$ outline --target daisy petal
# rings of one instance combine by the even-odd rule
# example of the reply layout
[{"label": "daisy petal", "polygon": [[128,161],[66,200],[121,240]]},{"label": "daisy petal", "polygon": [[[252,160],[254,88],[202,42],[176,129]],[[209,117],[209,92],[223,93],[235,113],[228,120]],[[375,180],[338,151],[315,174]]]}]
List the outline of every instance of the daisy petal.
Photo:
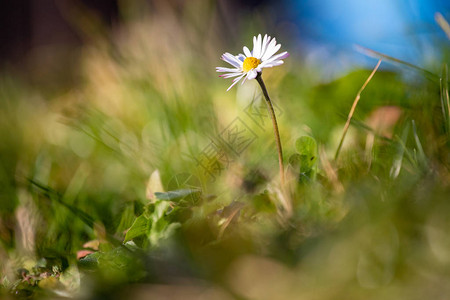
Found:
[{"label": "daisy petal", "polygon": [[225,79],[239,76],[243,74],[242,72],[238,72],[240,73],[236,73],[222,74],[218,76],[224,78],[225,78]]},{"label": "daisy petal", "polygon": [[268,44],[265,52],[261,59],[261,60],[265,60],[269,58],[277,51],[274,51],[274,47],[276,47],[276,40],[274,37]]},{"label": "daisy petal", "polygon": [[248,76],[244,76],[241,84],[242,86],[248,78]]},{"label": "daisy petal", "polygon": [[288,57],[289,55],[289,53],[287,52],[283,52],[279,54],[278,54],[274,56],[273,56],[265,61],[267,63],[271,63],[277,60],[280,60]]},{"label": "daisy petal", "polygon": [[250,70],[247,74],[247,79],[251,80],[252,79],[256,78],[257,74],[257,72],[254,68],[253,70]]},{"label": "daisy petal", "polygon": [[240,69],[236,69],[221,67],[216,67],[216,71],[219,72],[240,72]]},{"label": "daisy petal", "polygon": [[278,66],[284,64],[284,61],[283,60],[279,60],[277,61],[276,61],[272,63],[274,67],[275,66]]},{"label": "daisy petal", "polygon": [[229,53],[224,53],[222,56],[222,60],[223,60],[232,65],[236,67],[240,67],[242,64],[242,62],[237,58],[233,55]]},{"label": "daisy petal", "polygon": [[270,62],[266,62],[260,65],[262,65],[262,68],[269,68],[274,66],[274,62],[272,61]]},{"label": "daisy petal", "polygon": [[277,44],[279,45],[274,45],[267,49],[266,53],[265,54],[262,58],[261,60],[264,61],[269,59],[280,49],[281,45],[282,44]]},{"label": "daisy petal", "polygon": [[244,46],[243,49],[244,53],[246,57],[251,57],[252,55],[249,49],[247,48],[249,47]]},{"label": "daisy petal", "polygon": [[265,38],[263,38],[261,50],[260,56],[259,60],[260,59],[264,56],[264,54],[266,51],[268,44],[268,42],[270,38],[266,33],[264,37]]},{"label": "daisy petal", "polygon": [[226,53],[221,56],[221,58],[222,60],[236,67],[238,67],[236,62],[235,61],[235,60],[230,57],[232,55],[227,53]]},{"label": "daisy petal", "polygon": [[259,34],[258,37],[254,37],[253,41],[254,41],[253,56],[254,57],[259,59],[260,58],[261,46],[261,34]]},{"label": "daisy petal", "polygon": [[260,33],[258,36],[258,38],[259,52],[256,58],[260,59],[261,58],[262,44],[262,37]]},{"label": "daisy petal", "polygon": [[269,68],[280,65],[284,63],[284,61],[280,60],[278,60],[273,62],[267,63],[266,63],[263,65],[264,64],[260,64],[264,66],[261,67],[264,68]]},{"label": "daisy petal", "polygon": [[241,76],[234,79],[232,85],[226,90],[228,91],[236,84],[240,81],[239,80],[246,74],[242,74]]}]

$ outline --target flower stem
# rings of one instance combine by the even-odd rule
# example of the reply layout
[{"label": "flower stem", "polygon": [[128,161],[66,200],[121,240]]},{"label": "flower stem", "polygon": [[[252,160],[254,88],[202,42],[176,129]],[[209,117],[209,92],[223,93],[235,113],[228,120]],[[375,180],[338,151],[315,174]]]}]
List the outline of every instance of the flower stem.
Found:
[{"label": "flower stem", "polygon": [[282,186],[284,186],[284,169],[283,160],[282,149],[279,131],[275,113],[273,107],[271,100],[269,96],[265,85],[260,72],[258,72],[256,79],[258,82],[261,88],[264,95],[267,108],[272,121],[277,148],[278,154],[279,163],[280,179]]}]

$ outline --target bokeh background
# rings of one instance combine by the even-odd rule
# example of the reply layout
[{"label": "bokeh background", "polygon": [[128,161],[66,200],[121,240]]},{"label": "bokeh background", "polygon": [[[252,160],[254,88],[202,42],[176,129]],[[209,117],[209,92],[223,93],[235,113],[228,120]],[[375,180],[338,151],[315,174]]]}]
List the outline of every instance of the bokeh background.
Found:
[{"label": "bokeh background", "polygon": [[[268,1],[236,1],[219,1],[205,5],[210,7],[208,13],[212,13],[214,8],[221,15],[227,28],[222,35],[224,39],[243,30],[246,23],[255,23],[255,18],[246,19],[243,15],[250,16],[255,13],[268,21],[266,25],[267,29],[289,33],[290,42],[296,44],[311,55],[309,59],[317,63],[325,59],[333,61],[332,57],[338,53],[342,56],[341,63],[335,67],[345,68],[355,62],[362,62],[352,52],[353,45],[358,44],[416,64],[433,62],[440,54],[438,50],[428,46],[430,42],[442,38],[442,31],[436,30],[435,13],[448,11],[450,5],[444,0],[423,1],[419,0],[403,1],[369,1],[364,3],[349,0],[339,1]],[[89,41],[80,30],[88,30],[89,25],[78,15],[88,9],[105,29],[112,30],[136,17],[137,11],[144,15],[151,5],[149,1],[48,1],[30,1],[6,2],[1,4],[1,37],[4,42],[1,46],[0,53],[3,62],[24,63],[24,60],[34,60],[30,57],[54,51],[61,56],[68,50],[66,56],[76,55],[78,47]],[[182,1],[169,1],[168,6],[181,8],[187,4]],[[65,57],[65,62],[74,60]],[[79,28],[80,22],[85,29]]]},{"label": "bokeh background", "polygon": [[[449,298],[450,239],[447,235],[450,192],[449,149],[450,130],[448,96],[449,29],[443,19],[450,20],[448,0],[295,1],[155,0],[109,1],[33,0],[0,2],[0,280],[2,297],[69,297],[85,299],[117,298],[196,299],[274,299]],[[231,83],[218,77],[214,67],[226,65],[219,58],[223,52],[239,53],[258,33],[273,35],[291,55],[281,67],[265,70],[263,76],[276,107],[287,169],[292,177],[292,191],[288,201],[277,191],[277,163],[270,121],[252,113],[262,101],[255,81],[225,91]],[[219,171],[206,170],[198,163],[224,131],[237,122],[246,128],[250,141],[243,151],[227,150]],[[158,209],[164,210],[146,239],[134,239],[133,249],[120,246],[137,217]],[[317,144],[317,164],[306,176],[291,159],[299,152],[294,143],[301,136],[311,136]],[[363,92],[338,161],[333,158],[353,100],[379,59],[383,58],[380,68]],[[159,207],[153,194],[187,187],[201,190],[201,198]],[[92,260],[80,259],[83,250],[93,254]],[[381,56],[357,45],[377,51]]]}]

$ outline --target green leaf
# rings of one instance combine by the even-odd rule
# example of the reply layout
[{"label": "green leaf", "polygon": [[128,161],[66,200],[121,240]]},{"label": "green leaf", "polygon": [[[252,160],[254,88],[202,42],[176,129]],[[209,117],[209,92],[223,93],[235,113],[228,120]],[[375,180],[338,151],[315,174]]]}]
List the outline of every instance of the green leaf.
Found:
[{"label": "green leaf", "polygon": [[168,202],[164,201],[158,201],[154,206],[154,210],[152,214],[151,215],[152,222],[155,223],[162,219],[167,211],[169,210],[170,206]]},{"label": "green leaf", "polygon": [[298,138],[295,143],[295,147],[299,155],[297,156],[292,156],[291,158],[294,163],[299,165],[299,169],[301,174],[305,174],[310,178],[312,177],[307,174],[312,175],[313,168],[317,160],[317,155],[318,151],[317,148],[317,144],[314,138],[307,136],[303,136]]},{"label": "green leaf", "polygon": [[314,138],[307,136],[303,136],[299,138],[298,138],[295,143],[295,147],[297,151],[300,155],[307,155],[316,156],[317,154],[317,144]]},{"label": "green leaf", "polygon": [[78,261],[78,264],[81,269],[88,270],[94,270],[98,265],[98,260],[101,255],[101,253],[99,252],[94,252],[82,258]]},{"label": "green leaf", "polygon": [[127,232],[125,237],[124,242],[125,243],[139,236],[147,234],[149,231],[151,226],[151,222],[146,216],[142,215],[141,214],[134,222],[130,228]]},{"label": "green leaf", "polygon": [[159,201],[155,203],[153,213],[149,216],[151,217],[152,225],[150,231],[148,232],[148,236],[149,240],[152,245],[158,245],[160,239],[164,239],[168,237],[172,234],[175,229],[179,227],[179,223],[170,223],[165,217],[167,213],[171,207],[167,201]]},{"label": "green leaf", "polygon": [[156,226],[153,226],[149,235],[149,239],[151,243],[151,244],[155,246],[159,244],[160,241],[168,238],[174,234],[174,232],[182,225],[179,223],[170,223],[163,219],[160,220],[160,221],[154,224]]},{"label": "green leaf", "polygon": [[145,272],[143,268],[143,263],[130,245],[136,245],[127,243],[128,244],[117,247],[105,252],[97,252],[90,254],[78,261],[79,268],[88,271],[99,271],[102,277],[107,281],[122,282],[126,280],[138,280],[144,276]]},{"label": "green leaf", "polygon": [[274,203],[270,198],[270,196],[266,189],[263,193],[256,195],[252,198],[252,203],[256,211],[260,212],[264,212],[275,213],[276,211],[276,207]]}]

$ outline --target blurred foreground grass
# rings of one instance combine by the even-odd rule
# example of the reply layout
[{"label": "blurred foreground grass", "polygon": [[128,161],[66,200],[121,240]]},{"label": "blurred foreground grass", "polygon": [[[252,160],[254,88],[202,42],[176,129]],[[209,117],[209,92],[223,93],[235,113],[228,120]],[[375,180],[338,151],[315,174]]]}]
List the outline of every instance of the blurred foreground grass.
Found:
[{"label": "blurred foreground grass", "polygon": [[[177,12],[162,7],[145,18],[131,21],[113,33],[111,41],[100,38],[82,49],[80,64],[81,81],[79,85],[54,96],[7,73],[2,73],[0,79],[0,243],[1,297],[53,297],[139,299],[346,299],[450,298],[450,238],[448,234],[450,206],[448,73],[445,64],[430,77],[400,65],[395,71],[378,71],[363,93],[339,159],[333,159],[351,102],[371,70],[356,70],[329,83],[322,83],[314,69],[306,68],[300,56],[293,52],[284,66],[263,72],[265,81],[276,104],[290,181],[288,196],[280,192],[273,133],[255,82],[249,82],[227,93],[228,82],[217,79],[214,69],[222,52],[241,50],[221,39],[215,16],[203,11],[205,24],[196,23],[195,8]],[[250,34],[232,38],[239,45],[251,38]],[[442,48],[443,64],[448,57],[448,48]],[[289,50],[289,42],[279,38],[284,47]]]}]

